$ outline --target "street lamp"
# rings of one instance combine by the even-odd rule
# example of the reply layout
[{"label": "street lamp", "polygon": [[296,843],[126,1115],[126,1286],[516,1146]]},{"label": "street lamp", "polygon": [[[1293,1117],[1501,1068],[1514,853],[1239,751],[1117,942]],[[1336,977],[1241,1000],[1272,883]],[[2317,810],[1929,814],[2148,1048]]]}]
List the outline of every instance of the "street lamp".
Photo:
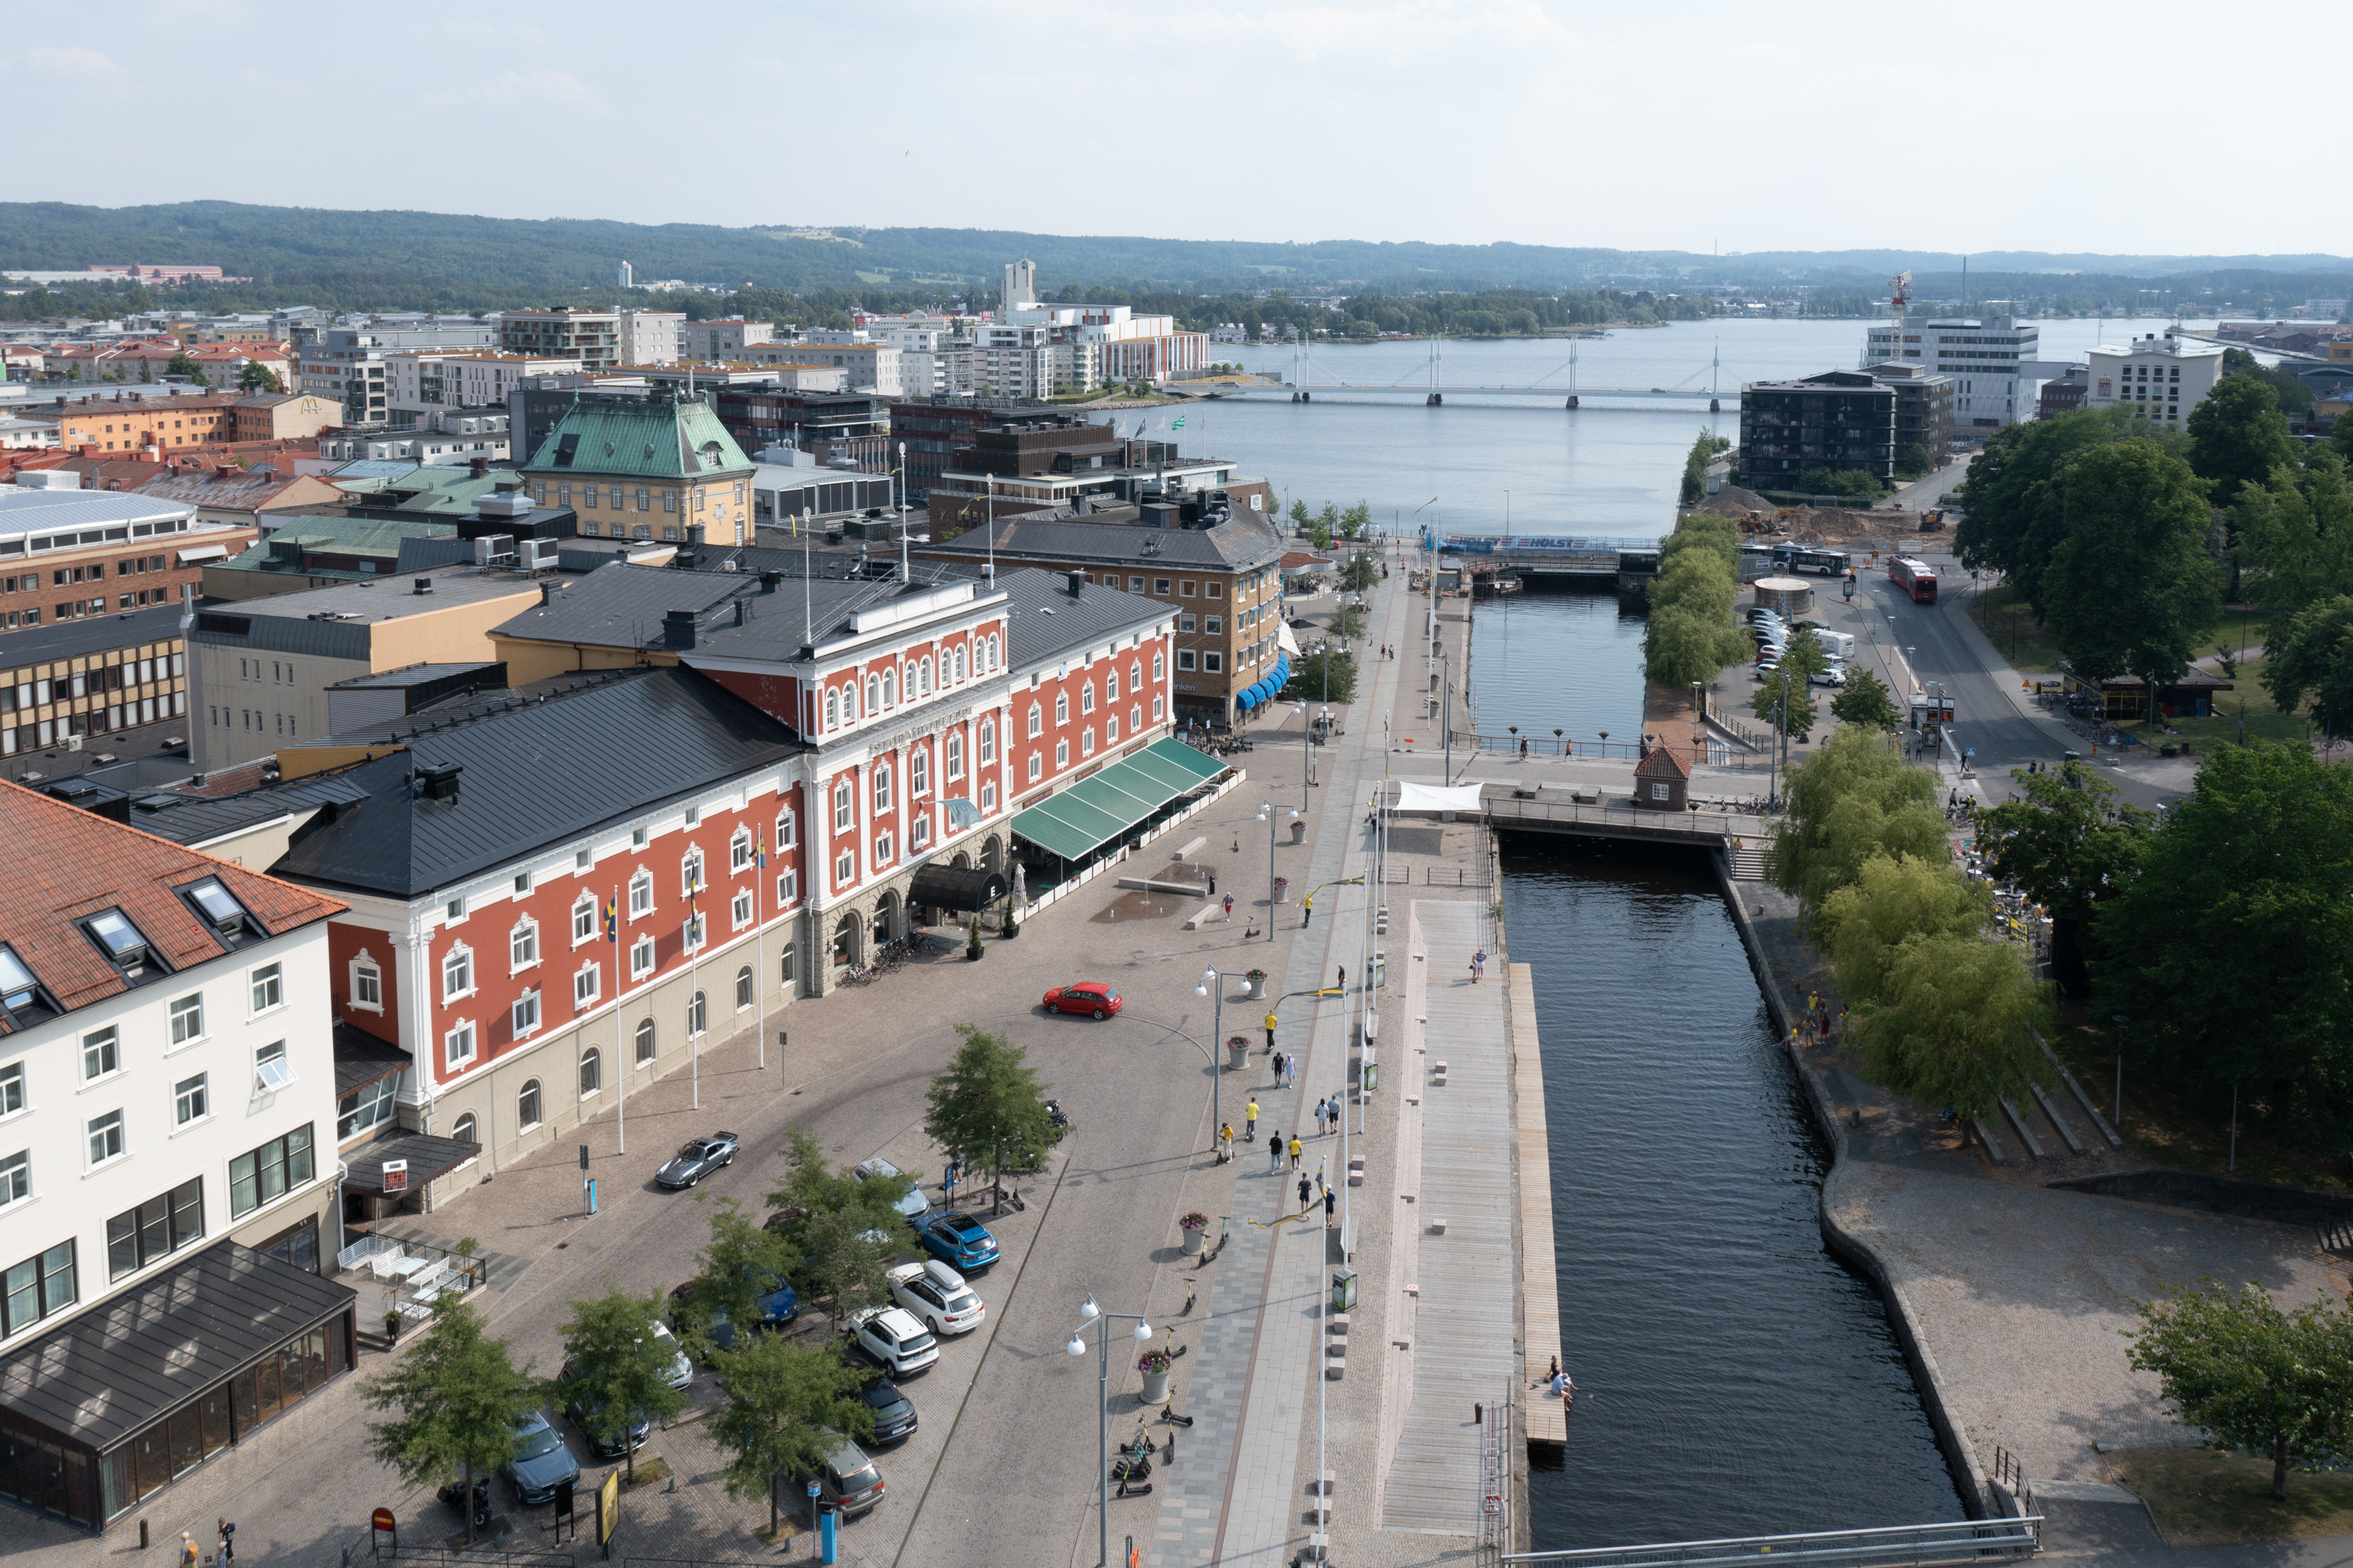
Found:
[{"label": "street lamp", "polygon": [[1302,721],[1303,736],[1303,810],[1310,805],[1309,790],[1312,787],[1313,763],[1310,749],[1312,742],[1312,726],[1310,723],[1308,705],[1303,700],[1296,704],[1296,711]]},{"label": "street lamp", "polygon": [[1131,1320],[1135,1324],[1132,1338],[1138,1342],[1149,1342],[1153,1331],[1147,1320],[1140,1315],[1104,1314],[1091,1294],[1081,1307],[1082,1323],[1064,1346],[1067,1355],[1082,1357],[1086,1348],[1082,1337],[1085,1322],[1093,1322],[1098,1326],[1099,1378],[1099,1565],[1108,1568],[1108,1323],[1116,1320]]},{"label": "street lamp", "polygon": [[1221,1159],[1224,1153],[1220,1093],[1224,1065],[1218,1053],[1224,1049],[1224,1038],[1222,1034],[1222,1009],[1224,977],[1223,972],[1213,967],[1204,970],[1196,991],[1198,996],[1216,995],[1211,1051],[1213,1094],[1213,1141]]},{"label": "street lamp", "polygon": [[[1275,921],[1272,912],[1275,906],[1275,859],[1277,831],[1276,810],[1270,801],[1263,803],[1256,820],[1266,822],[1270,828],[1269,891],[1269,917],[1268,940],[1273,940]],[[1290,813],[1293,819],[1297,820],[1301,814],[1296,809]]]}]

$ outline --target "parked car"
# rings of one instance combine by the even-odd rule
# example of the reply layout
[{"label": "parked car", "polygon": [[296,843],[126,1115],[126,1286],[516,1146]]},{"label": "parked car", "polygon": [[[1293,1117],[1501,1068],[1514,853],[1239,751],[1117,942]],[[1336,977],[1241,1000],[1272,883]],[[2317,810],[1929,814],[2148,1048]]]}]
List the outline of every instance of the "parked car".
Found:
[{"label": "parked car", "polygon": [[866,1386],[861,1396],[872,1414],[874,1431],[871,1441],[877,1446],[890,1446],[904,1440],[918,1429],[918,1417],[915,1408],[903,1393],[887,1377],[877,1379]]},{"label": "parked car", "polygon": [[[754,1299],[760,1314],[758,1326],[771,1328],[792,1322],[800,1314],[797,1292],[788,1280],[777,1276]],[[735,1347],[736,1329],[723,1309],[712,1316],[706,1331],[712,1347],[728,1351]],[[672,1328],[682,1329],[689,1326],[695,1284],[691,1281],[672,1289]]]},{"label": "parked car", "polygon": [[499,1467],[522,1506],[533,1507],[554,1501],[562,1484],[578,1481],[581,1467],[563,1437],[543,1412],[534,1412],[515,1426],[516,1454]]},{"label": "parked car", "polygon": [[668,1325],[658,1321],[653,1328],[655,1336],[676,1350],[670,1368],[669,1384],[675,1390],[684,1390],[691,1384],[693,1373],[691,1361],[683,1350],[675,1349],[675,1338]]},{"label": "parked car", "polygon": [[824,1463],[812,1471],[796,1475],[796,1489],[803,1489],[809,1479],[817,1480],[822,1499],[831,1503],[843,1518],[853,1518],[870,1511],[883,1499],[885,1483],[873,1461],[848,1438],[838,1434],[828,1434],[836,1442]]},{"label": "parked car", "polygon": [[917,1231],[917,1239],[925,1249],[965,1276],[986,1270],[997,1262],[1000,1253],[996,1240],[977,1218],[957,1212],[938,1215]]},{"label": "parked car", "polygon": [[[919,1224],[931,1207],[918,1179],[912,1183],[908,1191],[894,1205],[896,1212],[911,1224]],[[906,1174],[889,1160],[877,1157],[860,1162],[853,1170],[854,1176],[860,1181],[897,1178]]]},{"label": "parked car", "polygon": [[853,1335],[859,1348],[896,1378],[927,1370],[938,1360],[938,1340],[923,1324],[903,1308],[892,1306],[867,1308],[853,1318]]},{"label": "parked car", "polygon": [[661,1165],[654,1175],[658,1184],[671,1191],[691,1188],[712,1172],[733,1163],[740,1149],[740,1136],[732,1132],[722,1132],[689,1140],[671,1160]]},{"label": "parked car", "polygon": [[970,1331],[986,1320],[986,1305],[956,1271],[937,1258],[896,1266],[887,1275],[892,1299],[939,1335],[956,1335]]},{"label": "parked car", "polygon": [[1836,666],[1831,666],[1815,673],[1810,677],[1810,683],[1829,687],[1842,688],[1846,682],[1846,674],[1843,669]]},{"label": "parked car", "polygon": [[[590,1419],[592,1413],[585,1395],[576,1392],[566,1401],[565,1414],[580,1428],[594,1457],[602,1460],[617,1460],[627,1453],[643,1446],[649,1436],[650,1420],[641,1412],[633,1411],[627,1426],[610,1437],[599,1437]],[[567,1361],[563,1368],[561,1382],[569,1384],[577,1375],[577,1362]]]},{"label": "parked car", "polygon": [[1085,1013],[1097,1020],[1102,1020],[1119,1011],[1122,1005],[1122,996],[1104,982],[1083,981],[1048,991],[1042,1004],[1049,1013]]}]

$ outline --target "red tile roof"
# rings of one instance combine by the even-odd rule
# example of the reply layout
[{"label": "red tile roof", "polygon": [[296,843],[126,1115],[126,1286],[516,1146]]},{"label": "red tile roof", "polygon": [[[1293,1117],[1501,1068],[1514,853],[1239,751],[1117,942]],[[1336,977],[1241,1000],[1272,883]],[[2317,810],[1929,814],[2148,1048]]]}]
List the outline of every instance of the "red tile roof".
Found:
[{"label": "red tile roof", "polygon": [[1634,770],[1638,778],[1674,779],[1688,780],[1691,768],[1671,748],[1663,744],[1653,747]]},{"label": "red tile roof", "polygon": [[[5,780],[0,780],[0,829],[10,842],[38,846],[38,852],[17,856],[0,904],[0,938],[69,1013],[131,988],[76,921],[108,908],[121,908],[163,959],[174,971],[220,957],[227,950],[178,895],[178,890],[207,875],[217,877],[273,937],[344,911],[339,901],[140,832]],[[0,1012],[0,1033],[13,1027]]]}]

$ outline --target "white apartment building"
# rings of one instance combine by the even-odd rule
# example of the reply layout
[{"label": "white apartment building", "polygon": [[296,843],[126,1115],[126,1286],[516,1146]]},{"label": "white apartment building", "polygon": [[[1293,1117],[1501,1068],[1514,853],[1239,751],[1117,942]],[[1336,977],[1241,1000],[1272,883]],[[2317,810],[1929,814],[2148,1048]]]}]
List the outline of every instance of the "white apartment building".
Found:
[{"label": "white apartment building", "polygon": [[620,363],[632,366],[662,366],[674,363],[681,357],[680,334],[686,319],[683,313],[626,309],[618,312]]},{"label": "white apartment building", "polygon": [[757,346],[745,352],[744,360],[755,365],[829,366],[842,370],[848,390],[894,398],[902,395],[901,350],[885,344],[797,343]]},{"label": "white apartment building", "polygon": [[[698,362],[744,362],[748,349],[775,341],[773,323],[737,317],[686,322],[678,329],[682,358]],[[641,360],[630,360],[631,364],[652,363]]]},{"label": "white apartment building", "polygon": [[[352,1291],[319,1277],[320,1260],[336,1251],[336,1082],[328,920],[343,903],[181,846],[11,783],[0,783],[0,817],[23,842],[45,846],[0,906],[0,1376],[12,1452],[0,1488],[15,1500],[98,1530],[352,1366]],[[269,1350],[267,1385],[228,1373]],[[109,1391],[77,1411],[56,1395],[74,1387]],[[241,1342],[260,1325],[268,1346]]]},{"label": "white apartment building", "polygon": [[511,311],[496,316],[497,347],[505,352],[540,357],[577,359],[587,371],[609,370],[620,362],[621,313],[565,309],[550,311]]},{"label": "white apartment building", "polygon": [[2178,337],[2169,329],[2161,336],[2150,334],[2122,345],[2104,345],[2089,351],[2086,407],[2098,409],[2126,402],[2139,408],[2152,421],[2177,428],[2209,394],[2221,376],[2224,349],[2219,344]]},{"label": "white apartment building", "polygon": [[389,422],[397,428],[417,424],[424,415],[448,408],[505,408],[510,393],[533,376],[582,371],[580,360],[484,351],[462,354],[436,351],[411,351],[385,355],[385,378]]},{"label": "white apartment building", "polygon": [[351,424],[360,425],[387,422],[390,406],[385,360],[389,355],[405,351],[434,350],[464,353],[495,348],[500,329],[494,322],[464,318],[419,320],[394,324],[339,325],[326,329],[316,340],[300,344],[299,385],[286,388],[332,397],[343,404]]},{"label": "white apartment building", "polygon": [[1955,389],[1954,421],[1957,434],[1994,428],[2037,416],[2039,384],[2064,369],[2039,365],[2039,329],[2010,317],[1970,318],[1906,318],[1900,337],[1891,323],[1870,328],[1862,366],[1900,362],[1918,365],[1952,378]]},{"label": "white apartment building", "polygon": [[1050,396],[1058,383],[1057,349],[1050,328],[1043,325],[1006,325],[990,323],[976,328],[972,354],[972,377],[975,393],[1001,397],[1040,398]]}]

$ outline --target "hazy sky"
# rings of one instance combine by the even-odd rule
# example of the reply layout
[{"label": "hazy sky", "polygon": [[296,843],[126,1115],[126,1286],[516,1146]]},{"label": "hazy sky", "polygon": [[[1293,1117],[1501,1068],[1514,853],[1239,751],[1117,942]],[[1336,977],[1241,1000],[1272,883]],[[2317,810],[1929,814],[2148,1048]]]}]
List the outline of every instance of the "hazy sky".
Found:
[{"label": "hazy sky", "polygon": [[119,5],[13,5],[0,51],[0,101],[9,104],[7,196],[119,206],[210,197],[257,203],[731,224],[914,225],[1269,240],[1341,238],[1741,250],[1866,247],[2160,253],[2348,251],[2353,232],[2333,175],[2343,152],[2325,87],[2300,106],[2272,72],[2325,59],[2345,9],[2295,0],[2245,7],[1996,1],[1968,5],[1560,3],[1556,0],[1223,0],[1211,4],[878,0],[816,5],[417,0],[390,9],[261,0],[130,0]]}]

